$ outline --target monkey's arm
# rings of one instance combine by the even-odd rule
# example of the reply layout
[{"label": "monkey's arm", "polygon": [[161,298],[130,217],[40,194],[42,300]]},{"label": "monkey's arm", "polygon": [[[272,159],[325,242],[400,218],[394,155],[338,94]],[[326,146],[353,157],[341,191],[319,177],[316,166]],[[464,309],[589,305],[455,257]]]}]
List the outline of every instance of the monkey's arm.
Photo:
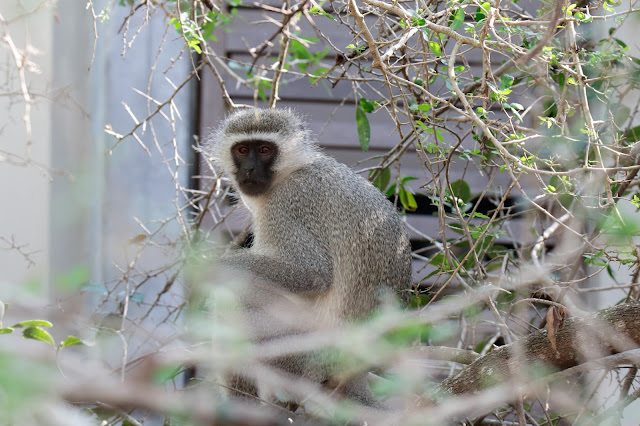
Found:
[{"label": "monkey's arm", "polygon": [[249,250],[237,250],[223,256],[220,261],[221,267],[239,271],[247,271],[255,277],[267,280],[285,290],[294,293],[320,293],[328,290],[332,281],[332,268],[330,263],[322,260],[318,257],[305,261],[301,259],[295,259],[297,263],[284,262],[273,257],[253,253]]}]

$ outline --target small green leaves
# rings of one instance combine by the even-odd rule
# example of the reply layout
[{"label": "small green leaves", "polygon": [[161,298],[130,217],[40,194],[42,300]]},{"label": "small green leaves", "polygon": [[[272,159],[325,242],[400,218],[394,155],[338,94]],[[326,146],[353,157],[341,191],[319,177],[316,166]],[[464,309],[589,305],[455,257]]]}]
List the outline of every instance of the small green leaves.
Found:
[{"label": "small green leaves", "polygon": [[586,259],[584,261],[586,265],[595,266],[606,266],[607,262],[600,259],[600,258],[604,253],[605,255],[605,250],[600,250],[600,251],[594,254],[585,254],[582,256]]},{"label": "small green leaves", "polygon": [[23,337],[41,341],[49,344],[53,347],[55,347],[55,343],[53,338],[48,332],[43,329],[39,327],[34,326],[26,328],[23,332]]},{"label": "small green leaves", "polygon": [[[329,53],[329,49],[326,48],[319,52],[312,53],[307,46],[319,41],[319,38],[305,37],[300,37],[299,40],[291,40],[289,47],[289,58],[287,62],[294,63],[299,68],[301,72],[311,74],[317,77],[323,74],[327,70],[318,71],[317,67],[319,67],[320,61]],[[315,73],[310,72],[314,68]]]},{"label": "small green leaves", "polygon": [[[434,134],[438,142],[443,142],[444,139],[443,134],[443,129],[438,127],[430,126],[426,125],[423,121],[416,121],[415,124],[416,129],[420,129],[423,132],[429,134]],[[429,152],[434,153],[428,146],[424,148]],[[437,147],[439,151],[439,147],[435,146]]]},{"label": "small green leaves", "polygon": [[479,218],[486,219],[490,219],[490,217],[484,214],[477,212],[473,212],[472,218]]},{"label": "small green leaves", "polygon": [[624,139],[625,141],[630,142],[635,142],[640,141],[640,126],[636,126],[628,130]]},{"label": "small green leaves", "polygon": [[464,10],[464,9],[460,7],[455,12],[452,16],[453,16],[453,18],[450,25],[450,28],[454,30],[454,31],[460,28],[464,22],[465,15]]},{"label": "small green leaves", "polygon": [[26,320],[28,321],[23,321],[13,325],[12,327],[14,328],[29,327],[51,327],[53,326],[51,322],[44,320]]},{"label": "small green leaves", "polygon": [[382,192],[384,192],[388,186],[391,178],[391,172],[389,168],[387,167],[381,171],[373,182],[373,185],[377,188]]},{"label": "small green leaves", "polygon": [[417,203],[415,198],[411,190],[405,187],[405,183],[418,178],[413,177],[405,177],[401,179],[398,193],[399,199],[404,209],[408,211],[415,211],[417,208]]},{"label": "small green leaves", "polygon": [[313,15],[321,15],[335,21],[335,19],[332,15],[325,11],[320,7],[318,6],[314,6],[309,9],[309,13]]},{"label": "small green leaves", "polygon": [[345,47],[348,49],[352,49],[358,53],[361,53],[367,49],[368,48],[364,45],[360,46],[354,44],[350,44]]},{"label": "small green leaves", "polygon": [[491,6],[489,2],[483,2],[480,7],[477,8],[475,18],[475,22],[479,22],[485,19],[487,15],[487,12],[490,10]]},{"label": "small green leaves", "polygon": [[546,188],[546,192],[551,193],[570,194],[574,187],[574,185],[571,181],[567,176],[557,176],[555,175],[550,178],[549,183]]},{"label": "small green leaves", "polygon": [[487,83],[487,85],[490,89],[491,91],[490,95],[492,100],[494,101],[505,102],[507,99],[507,95],[508,95],[513,91],[509,88],[498,88],[494,85],[490,83]]},{"label": "small green leaves", "polygon": [[421,104],[414,104],[410,106],[410,109],[413,111],[418,111],[427,112],[432,109],[432,104],[428,103],[425,103]]},{"label": "small green leaves", "polygon": [[198,54],[202,54],[202,47],[208,40],[215,41],[219,41],[213,34],[216,28],[230,24],[233,20],[237,12],[233,4],[230,4],[233,8],[227,13],[216,11],[210,11],[204,16],[202,20],[192,20],[189,12],[183,9],[179,16],[175,16],[169,20],[169,25],[174,27],[177,32],[184,37],[187,46]]},{"label": "small green leaves", "polygon": [[369,147],[370,139],[370,125],[366,114],[362,108],[358,107],[356,110],[356,116],[357,128],[360,146],[364,152],[368,151]]},{"label": "small green leaves", "polygon": [[360,105],[364,111],[368,113],[372,113],[377,105],[377,101],[370,101],[365,98],[361,98],[360,101]]},{"label": "small green leaves", "polygon": [[442,55],[442,51],[440,46],[436,42],[432,41],[430,41],[428,42],[430,51],[436,56],[439,57]]},{"label": "small green leaves", "polygon": [[78,345],[84,345],[85,343],[80,339],[74,336],[69,336],[62,342],[61,342],[59,347],[60,349],[71,346]]},{"label": "small green leaves", "polygon": [[500,89],[502,90],[511,88],[515,80],[516,79],[512,76],[508,74],[503,74],[500,79]]},{"label": "small green leaves", "polygon": [[[15,328],[25,328],[23,332],[23,337],[25,338],[37,340],[44,342],[56,348],[55,342],[50,333],[41,327],[51,327],[54,325],[50,322],[45,320],[36,320],[30,320],[22,321],[6,328],[0,328],[0,334],[8,334],[13,332]],[[69,336],[63,341],[59,343],[58,350],[69,346],[86,344],[82,340],[74,336]]]},{"label": "small green leaves", "polygon": [[26,327],[23,333],[23,337],[38,340],[45,342],[55,347],[55,343],[53,338],[48,332],[40,327],[52,327],[52,323],[48,321],[44,320],[26,320],[13,325],[10,332],[15,328],[19,328]]},{"label": "small green leaves", "polygon": [[359,142],[361,147],[364,152],[368,151],[370,139],[370,124],[366,113],[370,113],[373,112],[377,104],[377,101],[370,101],[365,98],[361,98],[359,102],[360,106],[356,110],[356,115],[357,129],[359,138]]},{"label": "small green leaves", "polygon": [[510,110],[513,115],[520,121],[523,122],[523,118],[519,112],[520,111],[524,110],[524,108],[521,104],[517,103],[508,103],[506,102],[502,104],[502,106],[505,110]]},{"label": "small green leaves", "polygon": [[417,203],[413,194],[409,191],[403,188],[399,193],[399,198],[404,209],[408,211],[415,211],[417,208]]},{"label": "small green leaves", "polygon": [[400,202],[404,210],[409,211],[414,211],[418,208],[417,202],[413,193],[410,189],[405,186],[406,183],[412,180],[416,180],[418,178],[406,176],[408,177],[403,177],[397,185],[395,183],[388,188],[385,194],[388,197],[390,197],[397,193]]}]

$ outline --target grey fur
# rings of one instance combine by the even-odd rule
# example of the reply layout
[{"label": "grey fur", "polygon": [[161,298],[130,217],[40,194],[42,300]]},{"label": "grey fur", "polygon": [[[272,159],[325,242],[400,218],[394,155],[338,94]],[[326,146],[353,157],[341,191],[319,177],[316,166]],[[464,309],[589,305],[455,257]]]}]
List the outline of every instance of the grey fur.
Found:
[{"label": "grey fur", "polygon": [[[239,194],[252,213],[254,238],[252,248],[233,251],[222,258],[221,263],[226,270],[250,276],[250,288],[243,298],[256,341],[295,334],[323,327],[333,327],[366,317],[380,304],[383,290],[393,292],[411,287],[411,268],[409,238],[395,208],[377,189],[346,166],[319,152],[300,118],[290,110],[256,110],[238,112],[230,116],[214,134],[211,151],[226,175],[235,183],[235,169],[230,152],[231,146],[240,141],[260,139],[276,143],[280,153],[273,167],[276,174],[274,182],[267,192],[259,196]],[[334,373],[330,366],[322,365],[322,356],[307,356],[287,357],[275,361],[276,366],[319,383],[327,382]],[[347,396],[367,405],[378,405],[369,392],[364,376],[358,376],[341,388]],[[292,324],[273,313],[303,303],[305,316]]]}]

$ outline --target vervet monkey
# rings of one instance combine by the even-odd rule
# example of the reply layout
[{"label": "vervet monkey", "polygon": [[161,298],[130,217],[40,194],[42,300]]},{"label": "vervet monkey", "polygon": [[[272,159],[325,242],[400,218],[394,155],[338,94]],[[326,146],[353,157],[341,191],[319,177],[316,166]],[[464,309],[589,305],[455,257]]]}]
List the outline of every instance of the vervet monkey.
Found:
[{"label": "vervet monkey", "polygon": [[[248,249],[233,250],[220,259],[223,270],[248,277],[249,286],[243,297],[255,341],[297,334],[325,327],[335,327],[366,317],[380,304],[383,291],[393,292],[411,288],[411,267],[409,238],[396,209],[379,190],[347,167],[322,153],[298,115],[287,109],[248,109],[230,115],[212,135],[211,154],[228,177],[252,215],[253,245]],[[276,367],[318,383],[330,382],[335,373],[330,366],[316,361],[322,357],[311,354],[282,357],[271,364]],[[348,397],[368,406],[378,406],[378,402],[371,396],[365,375],[361,375],[338,387]],[[295,321],[273,313],[287,311],[288,307],[300,309],[293,316]],[[239,379],[229,386],[237,385],[245,392],[253,393],[253,387]],[[278,307],[268,312],[269,303]]]}]

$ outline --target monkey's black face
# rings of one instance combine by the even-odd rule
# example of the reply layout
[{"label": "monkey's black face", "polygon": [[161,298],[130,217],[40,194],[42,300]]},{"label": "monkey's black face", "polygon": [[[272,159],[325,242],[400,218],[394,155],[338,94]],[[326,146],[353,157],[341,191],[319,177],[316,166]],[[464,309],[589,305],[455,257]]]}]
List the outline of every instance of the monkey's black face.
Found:
[{"label": "monkey's black face", "polygon": [[268,191],[272,183],[274,174],[273,167],[278,155],[278,150],[276,145],[267,141],[254,140],[238,142],[231,147],[231,153],[236,169],[236,179],[240,191],[244,194],[251,196],[255,196],[260,195]]}]

